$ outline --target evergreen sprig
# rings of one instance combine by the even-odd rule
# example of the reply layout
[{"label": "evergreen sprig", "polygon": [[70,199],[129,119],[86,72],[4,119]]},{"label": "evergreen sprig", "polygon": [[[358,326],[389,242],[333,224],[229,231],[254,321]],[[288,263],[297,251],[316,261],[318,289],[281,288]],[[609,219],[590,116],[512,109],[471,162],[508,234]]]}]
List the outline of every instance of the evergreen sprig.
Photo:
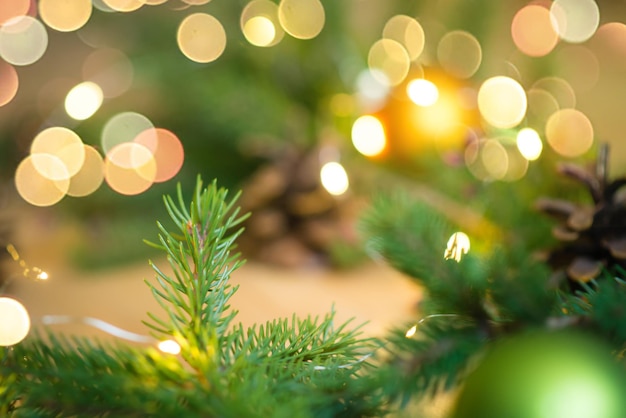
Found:
[{"label": "evergreen sprig", "polygon": [[188,208],[179,186],[177,199],[165,198],[166,208],[175,226],[175,233],[158,222],[159,242],[152,245],[166,253],[172,272],[167,272],[155,265],[156,282],[147,284],[165,313],[163,318],[150,313],[147,325],[157,337],[175,339],[181,347],[180,357],[162,353],[156,349],[105,343],[85,339],[60,337],[53,334],[32,337],[17,346],[0,350],[0,412],[9,417],[209,417],[304,417],[358,417],[381,416],[386,408],[378,385],[362,378],[370,356],[378,346],[375,340],[361,337],[359,327],[352,327],[350,321],[335,326],[334,310],[322,317],[279,319],[245,329],[242,325],[233,323],[237,312],[229,308],[229,301],[238,288],[230,284],[230,276],[243,262],[234,250],[244,217],[235,205],[237,196],[229,200],[227,189],[219,188],[215,182],[204,188],[199,177],[194,195]]},{"label": "evergreen sprig", "polygon": [[524,330],[548,327],[556,318],[563,316],[555,289],[549,288],[549,273],[546,267],[521,248],[507,248],[503,246],[488,253],[481,253],[471,250],[458,261],[444,257],[447,241],[457,229],[427,204],[400,192],[394,195],[380,195],[363,217],[361,226],[369,247],[396,268],[406,274],[423,288],[424,295],[420,304],[422,318],[418,322],[416,335],[406,335],[407,328],[393,330],[385,347],[390,353],[389,361],[380,370],[380,380],[387,385],[384,390],[393,398],[406,402],[410,397],[436,394],[457,385],[471,368],[473,362],[493,341]]}]

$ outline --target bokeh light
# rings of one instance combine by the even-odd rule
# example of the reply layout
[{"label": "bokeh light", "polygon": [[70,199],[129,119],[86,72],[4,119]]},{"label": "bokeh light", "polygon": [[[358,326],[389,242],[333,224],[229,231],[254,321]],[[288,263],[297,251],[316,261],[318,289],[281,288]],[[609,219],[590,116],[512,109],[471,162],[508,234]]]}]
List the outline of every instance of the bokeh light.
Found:
[{"label": "bokeh light", "polygon": [[171,131],[161,128],[152,128],[142,132],[135,138],[133,142],[143,145],[151,152],[156,164],[157,168],[156,174],[154,180],[155,183],[164,182],[174,177],[180,170],[184,161],[184,150],[180,139]]},{"label": "bokeh light", "polygon": [[317,36],[322,30],[325,24],[325,11],[322,3],[318,0],[281,0],[278,9],[278,16],[280,24],[285,31],[295,38],[302,39],[311,39]]},{"label": "bokeh light", "polygon": [[83,82],[71,89],[68,93],[65,100],[65,110],[69,116],[76,120],[85,120],[92,116],[100,107],[103,101],[103,93],[101,88],[96,83],[90,82]]},{"label": "bokeh light", "polygon": [[320,171],[320,178],[322,185],[330,194],[338,196],[343,194],[349,189],[349,179],[346,171],[340,163],[336,162],[328,162],[323,165]]},{"label": "bokeh light", "polygon": [[597,54],[601,61],[609,66],[622,69],[626,68],[626,24],[619,22],[609,22],[600,26],[591,40],[593,47],[593,51]]},{"label": "bokeh light", "polygon": [[[76,133],[69,129],[64,127],[51,127],[42,131],[36,136],[31,144],[30,151],[31,154],[45,154],[53,156],[59,159],[65,167],[64,174],[68,179],[79,171],[84,161],[85,156],[83,143],[80,137]],[[36,158],[33,162],[43,175],[46,171],[37,165],[40,161],[47,166],[49,163],[47,159],[42,159]],[[45,176],[55,180],[63,179],[57,175]]]},{"label": "bokeh light", "polygon": [[224,51],[226,46],[226,33],[221,23],[216,18],[211,15],[203,13],[196,13],[188,16],[182,21],[178,28],[177,37],[177,42],[180,50],[186,57],[195,62],[202,63],[208,63],[213,61],[220,57]]},{"label": "bokeh light", "polygon": [[181,347],[176,341],[172,340],[163,340],[165,341],[160,341],[157,345],[160,351],[161,351],[168,354],[176,355],[180,353],[181,351]]},{"label": "bokeh light", "polygon": [[519,124],[523,119],[526,113],[527,107],[527,98],[524,90],[520,84],[511,78],[503,76],[495,76],[484,81],[479,90],[477,100],[480,113],[487,122],[493,126],[499,128],[511,128]]},{"label": "bokeh light", "polygon": [[262,47],[269,46],[273,41],[276,35],[276,30],[272,21],[266,17],[262,16],[256,16],[247,20],[243,27],[243,33],[247,40],[253,45]]},{"label": "bokeh light", "polygon": [[[47,154],[31,154],[21,161],[17,168],[14,176],[14,180],[18,194],[27,202],[35,206],[45,207],[54,205],[64,198],[69,188],[69,174],[66,167],[58,157]],[[46,176],[40,171],[44,167]],[[60,178],[56,181],[53,177]]]},{"label": "bokeh light", "polygon": [[482,59],[482,49],[479,42],[473,35],[468,32],[460,30],[456,30],[446,33],[440,40],[437,47],[437,58],[440,64],[447,72],[456,77],[463,79],[469,78],[474,75],[480,66]]},{"label": "bokeh light", "polygon": [[151,187],[156,177],[157,167],[156,163],[150,150],[143,145],[131,142],[126,142],[118,145],[108,152],[104,164],[104,175],[106,183],[115,191],[124,195],[136,195],[142,193]]},{"label": "bokeh light", "polygon": [[544,89],[533,87],[526,92],[527,96],[528,106],[527,116],[529,125],[543,131],[546,123],[550,116],[560,109],[559,103],[554,97],[554,96]]},{"label": "bokeh light", "polygon": [[376,117],[369,115],[365,115],[358,118],[354,123],[352,127],[351,134],[352,142],[357,151],[366,156],[375,156],[379,154],[385,149],[386,143],[386,136],[384,127],[380,121]]},{"label": "bokeh light", "polygon": [[423,79],[413,79],[407,85],[407,94],[413,103],[425,107],[434,105],[437,101],[439,97],[439,92],[437,86],[429,80]]},{"label": "bokeh light", "polygon": [[600,76],[600,65],[598,59],[593,51],[586,46],[578,45],[569,45],[560,49],[555,55],[555,60],[563,78],[569,80],[571,87],[579,92],[583,92],[591,90],[598,83]]},{"label": "bokeh light", "polygon": [[122,143],[134,141],[137,136],[143,132],[148,130],[154,134],[154,124],[144,115],[134,112],[124,112],[116,115],[109,119],[105,124],[102,131],[101,142],[102,148],[106,154],[117,145]]},{"label": "bokeh light", "polygon": [[144,0],[101,0],[105,5],[114,11],[121,12],[131,12],[139,9],[145,4]]},{"label": "bokeh light", "polygon": [[511,32],[512,38],[516,46],[520,51],[529,56],[536,57],[545,56],[553,50],[559,41],[559,37],[553,25],[551,15],[549,9],[537,4],[529,4],[518,11],[513,18],[511,26]]},{"label": "bokeh light", "polygon": [[503,179],[507,172],[509,164],[507,151],[501,143],[501,142],[495,139],[487,139],[481,147],[480,158],[482,163],[491,179]]},{"label": "bokeh light", "polygon": [[598,6],[594,0],[555,0],[550,7],[550,11],[555,28],[560,38],[568,42],[577,43],[581,43],[592,37],[599,25],[600,15]]},{"label": "bokeh light", "polygon": [[0,106],[3,106],[12,101],[16,95],[19,87],[19,78],[17,72],[14,67],[7,63],[0,61]]},{"label": "bokeh light", "polygon": [[29,333],[31,323],[29,315],[26,309],[21,303],[14,299],[9,297],[0,297],[0,318],[3,318],[0,322],[0,346],[12,346],[22,341]]},{"label": "bokeh light", "polygon": [[[470,249],[470,240],[468,235],[462,232],[456,232],[451,235],[448,241],[444,254],[444,259],[453,259],[457,262],[461,261],[463,255],[468,253]],[[406,336],[409,337],[408,332],[407,332]]]},{"label": "bokeh light", "polygon": [[386,75],[378,70],[374,70],[366,69],[357,76],[356,83],[356,94],[360,107],[367,112],[372,112],[381,108],[385,103],[390,91],[390,86]]},{"label": "bokeh light", "polygon": [[385,77],[379,81],[384,83],[385,81],[394,86],[400,84],[406,77],[409,71],[411,62],[407,51],[399,42],[388,39],[380,39],[371,46],[368,53],[368,65],[374,77],[380,77],[381,72]]},{"label": "bokeh light", "polygon": [[527,171],[528,167],[528,160],[524,157],[516,146],[516,142],[506,137],[500,137],[498,138],[492,138],[476,139],[470,142],[466,148],[464,156],[466,165],[471,174],[478,179],[485,181],[515,181],[523,178]]},{"label": "bokeh light", "polygon": [[55,30],[65,32],[74,31],[80,28],[86,24],[90,17],[93,9],[91,0],[39,0],[39,16],[46,25]]},{"label": "bokeh light", "polygon": [[263,47],[269,47],[278,44],[283,38],[285,33],[280,25],[278,17],[278,5],[270,0],[253,0],[246,5],[241,14],[240,23],[241,30],[248,41],[253,45]]},{"label": "bokeh light", "polygon": [[0,56],[6,61],[11,64],[21,66],[29,65],[34,63],[40,59],[46,51],[48,44],[48,35],[44,26],[40,21],[30,16],[22,16],[11,20],[0,27]]},{"label": "bokeh light", "polygon": [[70,182],[67,195],[75,197],[81,197],[89,195],[97,190],[104,180],[104,164],[103,159],[99,152],[93,147],[88,145],[84,145],[84,150],[85,158],[80,170],[70,178]]},{"label": "bokeh light", "polygon": [[524,128],[519,131],[516,138],[516,142],[518,149],[524,158],[533,161],[539,158],[542,152],[543,148],[543,144],[541,139],[538,133],[534,129],[530,128]]},{"label": "bokeh light", "polygon": [[2,25],[8,21],[14,18],[24,16],[28,13],[31,4],[30,0],[5,0],[0,2],[0,25]]},{"label": "bokeh light", "polygon": [[395,15],[387,21],[383,29],[383,39],[391,39],[401,44],[406,50],[411,61],[418,59],[424,50],[425,42],[425,35],[424,30],[417,20],[411,17],[404,15]]},{"label": "bokeh light", "polygon": [[212,0],[181,0],[190,5],[196,6],[201,5],[203,5],[208,3]]},{"label": "bokeh light", "polygon": [[82,69],[83,79],[96,83],[102,90],[103,97],[108,98],[112,98],[117,97],[126,92],[131,86],[133,81],[134,73],[133,65],[126,55],[119,50],[111,48],[100,48],[88,55],[83,64]]},{"label": "bokeh light", "polygon": [[590,121],[585,114],[578,110],[574,109],[561,109],[550,117],[546,125],[546,139],[554,151],[561,155],[568,157],[576,157],[581,155],[590,150],[593,143],[594,133],[593,127]]},{"label": "bokeh light", "polygon": [[571,108],[575,108],[577,100],[575,91],[572,86],[567,81],[560,77],[552,76],[546,76],[534,82],[531,88],[541,89],[549,93],[557,102],[560,109]]}]

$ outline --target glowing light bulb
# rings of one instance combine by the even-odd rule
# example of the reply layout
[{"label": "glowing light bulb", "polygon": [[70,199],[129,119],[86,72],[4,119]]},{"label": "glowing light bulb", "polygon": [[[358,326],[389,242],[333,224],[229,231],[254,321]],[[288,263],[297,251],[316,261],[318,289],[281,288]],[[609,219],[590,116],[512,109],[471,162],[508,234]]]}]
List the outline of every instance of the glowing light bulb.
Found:
[{"label": "glowing light bulb", "polygon": [[405,335],[406,338],[410,338],[414,336],[416,333],[417,329],[417,325],[413,325],[409,330],[408,329]]},{"label": "glowing light bulb", "polygon": [[383,125],[376,117],[369,115],[359,117],[354,123],[351,132],[352,142],[359,153],[368,156],[374,156],[380,154],[384,149],[386,145],[386,137]]},{"label": "glowing light bulb", "polygon": [[528,160],[535,160],[542,154],[543,144],[539,135],[534,129],[530,128],[523,128],[518,134],[516,138],[516,144],[518,149],[524,158]]},{"label": "glowing light bulb", "polygon": [[439,97],[439,92],[437,86],[430,81],[423,79],[415,79],[408,83],[407,88],[407,93],[412,102],[420,106],[425,107],[431,106],[436,103]]},{"label": "glowing light bulb", "polygon": [[22,304],[14,299],[7,297],[0,297],[0,346],[12,346],[22,341],[27,336],[30,329],[30,320],[28,312]]},{"label": "glowing light bulb", "polygon": [[323,165],[320,172],[320,178],[323,186],[331,195],[341,195],[346,192],[349,186],[349,180],[346,171],[342,165],[336,162],[330,162]]},{"label": "glowing light bulb", "polygon": [[65,108],[68,115],[74,119],[79,120],[85,120],[92,116],[100,107],[103,101],[103,91],[96,83],[90,82],[83,82],[71,89],[67,95],[65,101]]},{"label": "glowing light bulb", "polygon": [[470,242],[469,238],[465,233],[461,232],[455,232],[450,238],[447,243],[447,247],[444,253],[444,259],[453,259],[459,263],[463,254],[467,254],[470,248]]},{"label": "glowing light bulb", "polygon": [[158,349],[165,353],[169,354],[176,355],[180,353],[181,349],[180,345],[175,341],[173,340],[166,340],[159,342],[157,345]]}]

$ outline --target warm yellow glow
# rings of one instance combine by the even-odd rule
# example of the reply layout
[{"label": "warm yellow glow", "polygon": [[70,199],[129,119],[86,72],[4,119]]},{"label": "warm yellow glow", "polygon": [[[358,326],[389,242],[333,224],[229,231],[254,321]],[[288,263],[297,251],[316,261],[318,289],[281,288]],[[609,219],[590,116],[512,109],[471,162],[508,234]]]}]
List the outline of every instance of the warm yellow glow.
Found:
[{"label": "warm yellow glow", "polygon": [[387,21],[383,29],[383,38],[393,40],[399,42],[406,50],[409,55],[410,60],[415,61],[423,52],[425,44],[425,34],[423,28],[417,20],[411,17],[404,15],[395,15]]},{"label": "warm yellow glow", "polygon": [[141,144],[131,142],[127,142],[118,145],[108,152],[104,164],[104,176],[105,180],[110,187],[117,192],[124,195],[136,195],[142,193],[151,187],[156,177],[157,169],[156,162],[150,150]]},{"label": "warm yellow glow", "polygon": [[36,278],[39,280],[45,280],[49,279],[49,275],[48,273],[44,271],[40,271],[37,275]]},{"label": "warm yellow glow", "polygon": [[336,162],[328,162],[322,166],[320,173],[321,182],[324,188],[332,195],[342,195],[349,189],[349,181],[347,173],[343,166]]},{"label": "warm yellow glow", "polygon": [[71,89],[68,93],[65,100],[65,109],[69,116],[77,120],[85,120],[92,116],[100,107],[103,101],[103,93],[101,88],[96,84],[92,82],[83,82]]},{"label": "warm yellow glow", "polygon": [[84,145],[85,155],[85,159],[80,171],[70,178],[70,184],[67,193],[68,195],[76,197],[81,197],[89,195],[98,189],[104,180],[104,165],[102,156],[99,153],[94,147],[88,145]]},{"label": "warm yellow glow", "polygon": [[405,79],[409,71],[411,63],[408,53],[404,47],[399,42],[389,39],[382,39],[375,42],[370,48],[368,55],[368,64],[373,76],[378,77],[379,72],[385,76],[382,82],[387,82],[391,85],[398,85]]},{"label": "warm yellow glow", "polygon": [[[69,187],[69,176],[67,173],[67,169],[58,157],[46,154],[37,154],[26,157],[18,166],[14,176],[14,180],[17,191],[22,199],[33,205],[42,207],[54,205],[64,198]],[[35,165],[33,159],[39,159],[38,167],[44,165],[41,160],[47,159],[49,164],[47,170],[53,172],[54,177],[66,177],[59,180],[52,179],[43,175]]]},{"label": "warm yellow glow", "polygon": [[365,115],[358,118],[353,124],[351,132],[352,142],[357,151],[366,156],[375,156],[379,154],[385,149],[386,143],[386,136],[384,128],[381,122],[376,117],[369,115]]},{"label": "warm yellow glow", "polygon": [[181,352],[181,348],[180,346],[176,341],[172,340],[166,340],[159,342],[157,345],[159,350],[165,353],[175,355],[179,354]]},{"label": "warm yellow glow", "polygon": [[19,80],[17,72],[14,67],[7,63],[0,61],[0,106],[3,106],[12,101],[17,93],[19,85]]},{"label": "warm yellow glow", "polygon": [[211,15],[203,13],[196,13],[188,16],[183,20],[179,26],[177,33],[177,41],[179,48],[184,55],[191,60],[200,63],[206,63],[214,61],[221,56],[225,49],[226,45],[226,33],[221,23],[216,18]]},{"label": "warm yellow glow", "polygon": [[248,41],[254,45],[264,47],[270,47],[278,44],[283,38],[285,33],[279,21],[278,14],[278,5],[270,0],[252,0],[243,8],[240,18],[240,28]]},{"label": "warm yellow glow", "polygon": [[459,78],[465,79],[470,77],[476,73],[482,61],[482,49],[480,44],[476,38],[468,32],[459,30],[449,32],[442,37],[438,44],[437,51],[437,57],[440,64],[447,72]]},{"label": "warm yellow glow", "polygon": [[439,97],[439,92],[437,86],[429,80],[421,79],[416,79],[409,82],[406,89],[408,95],[412,102],[420,106],[426,107],[434,105],[437,101]]},{"label": "warm yellow glow", "polygon": [[246,21],[243,28],[244,37],[253,45],[263,47],[271,45],[276,35],[276,30],[272,21],[264,16],[255,16]]},{"label": "warm yellow glow", "polygon": [[554,27],[549,10],[541,5],[535,4],[529,4],[518,11],[513,18],[511,26],[511,32],[512,38],[517,48],[526,55],[535,57],[544,56],[551,52],[558,43],[559,37]]},{"label": "warm yellow glow", "polygon": [[7,297],[0,297],[0,346],[12,346],[22,341],[27,336],[30,329],[30,317],[25,307],[15,299]]},{"label": "warm yellow glow", "polygon": [[462,127],[462,119],[461,110],[459,106],[449,94],[441,94],[435,103],[426,107],[421,107],[413,106],[412,119],[412,123],[416,130],[421,133],[425,137],[430,137],[438,141],[451,142],[457,142],[451,138],[456,138]]},{"label": "warm yellow glow", "polygon": [[460,262],[464,254],[467,254],[470,248],[470,242],[469,238],[465,233],[461,232],[455,232],[449,239],[447,243],[447,247],[444,253],[444,259],[453,259],[458,262]]},{"label": "warm yellow glow", "polygon": [[38,20],[30,16],[23,16],[11,20],[0,27],[0,57],[10,64],[21,66],[29,65],[34,63],[40,59],[46,51],[48,44],[48,36],[44,25]]},{"label": "warm yellow glow", "polygon": [[546,125],[546,137],[549,144],[554,150],[561,155],[568,157],[575,157],[580,156],[589,150],[593,144],[594,134],[593,126],[585,114],[575,109],[562,109],[551,116]]},{"label": "warm yellow glow", "polygon": [[51,28],[60,31],[65,32],[74,31],[82,27],[86,24],[90,17],[93,9],[91,0],[39,0],[39,14],[42,21]]},{"label": "warm yellow glow", "polygon": [[318,0],[281,0],[278,9],[278,16],[280,24],[284,30],[292,36],[299,39],[311,39],[317,36],[322,30],[325,24],[325,11],[322,3]]},{"label": "warm yellow glow", "polygon": [[414,336],[416,334],[417,330],[417,325],[413,325],[405,334],[406,339],[407,338],[410,338]]},{"label": "warm yellow glow", "polygon": [[122,12],[131,12],[137,10],[143,6],[146,0],[102,0],[104,4],[110,8],[115,11]]},{"label": "warm yellow glow", "polygon": [[577,43],[583,42],[591,38],[596,31],[599,25],[600,15],[598,6],[594,0],[555,0],[550,7],[550,11],[553,23],[560,38],[568,42]]},{"label": "warm yellow glow", "polygon": [[51,127],[42,131],[36,136],[31,144],[30,151],[31,155],[48,155],[56,157],[64,166],[62,171],[55,169],[51,171],[51,167],[57,167],[57,163],[50,159],[38,156],[33,159],[35,165],[42,175],[53,180],[60,180],[67,176],[66,179],[77,173],[81,169],[85,158],[84,145],[80,137],[70,129],[62,127]]},{"label": "warm yellow glow", "polygon": [[528,160],[532,161],[538,159],[542,152],[543,144],[539,135],[534,129],[530,128],[525,128],[520,130],[516,138],[517,147],[522,155]]},{"label": "warm yellow glow", "polygon": [[486,121],[493,126],[499,128],[511,128],[519,124],[523,119],[526,113],[527,107],[527,99],[525,91],[519,83],[511,78],[504,76],[495,76],[484,81],[479,90],[478,95],[478,107],[481,114]]}]

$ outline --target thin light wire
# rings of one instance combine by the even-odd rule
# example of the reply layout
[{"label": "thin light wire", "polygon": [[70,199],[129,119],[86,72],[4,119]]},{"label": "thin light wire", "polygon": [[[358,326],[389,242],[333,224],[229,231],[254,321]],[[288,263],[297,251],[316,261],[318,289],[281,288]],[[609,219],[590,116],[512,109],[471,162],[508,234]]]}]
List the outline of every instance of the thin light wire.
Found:
[{"label": "thin light wire", "polygon": [[54,325],[74,323],[80,323],[100,330],[112,336],[134,342],[150,344],[157,342],[157,340],[153,337],[132,332],[118,327],[100,319],[89,317],[77,317],[65,315],[45,315],[41,317],[41,322],[45,325]]}]

